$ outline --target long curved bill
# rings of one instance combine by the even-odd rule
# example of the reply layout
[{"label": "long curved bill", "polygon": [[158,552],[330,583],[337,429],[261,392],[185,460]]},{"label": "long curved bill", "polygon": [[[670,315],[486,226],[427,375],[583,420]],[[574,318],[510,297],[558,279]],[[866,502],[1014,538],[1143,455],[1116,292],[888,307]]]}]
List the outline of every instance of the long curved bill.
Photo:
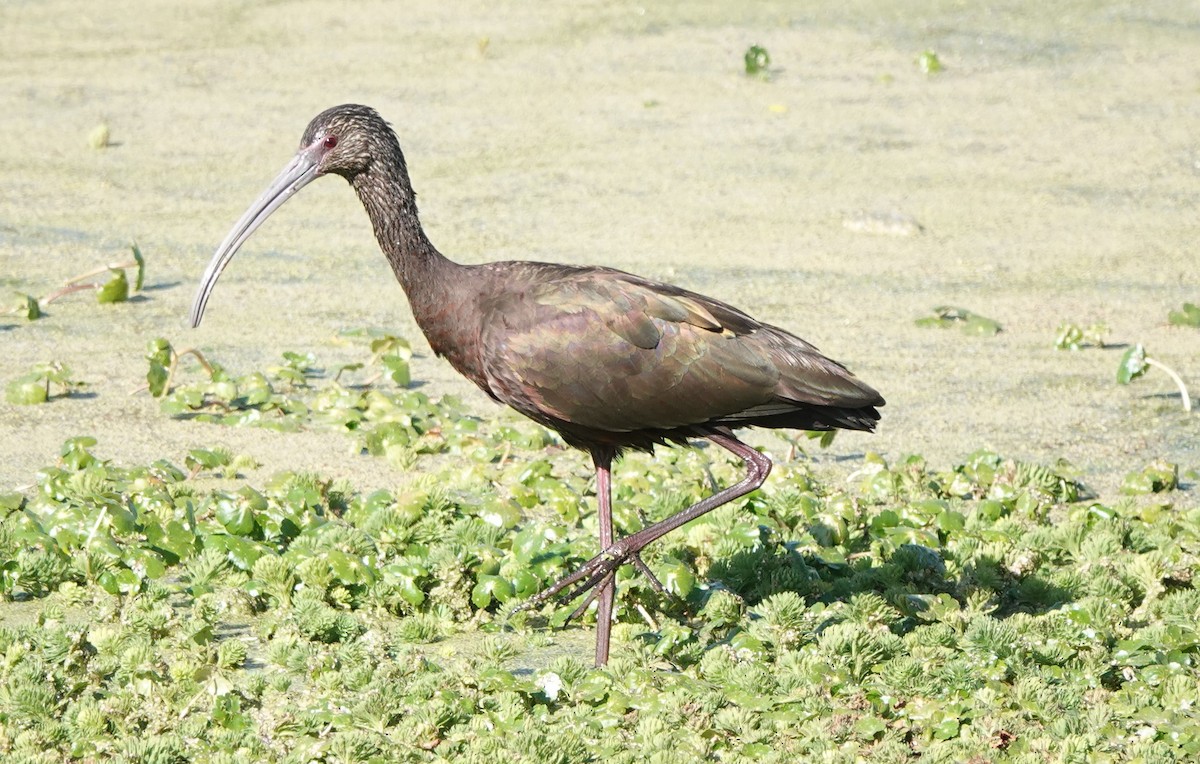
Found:
[{"label": "long curved bill", "polygon": [[209,298],[221,273],[243,244],[269,216],[302,188],[321,174],[315,157],[302,149],[287,165],[236,223],[216,250],[204,273],[190,311],[190,322],[193,329],[200,324]]}]

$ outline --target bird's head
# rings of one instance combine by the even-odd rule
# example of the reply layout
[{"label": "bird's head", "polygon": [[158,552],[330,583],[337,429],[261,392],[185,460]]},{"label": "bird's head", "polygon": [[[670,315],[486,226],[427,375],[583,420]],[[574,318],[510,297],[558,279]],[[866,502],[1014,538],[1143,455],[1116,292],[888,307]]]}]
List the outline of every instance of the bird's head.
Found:
[{"label": "bird's head", "polygon": [[328,109],[315,117],[307,127],[301,140],[298,155],[308,157],[316,176],[333,173],[352,181],[358,175],[369,170],[376,157],[390,156],[396,147],[394,133],[378,113],[370,107],[353,104],[345,104]]},{"label": "bird's head", "polygon": [[209,297],[222,271],[244,243],[271,214],[310,182],[325,174],[338,174],[353,183],[383,158],[404,164],[394,133],[376,111],[366,106],[346,104],[328,109],[313,119],[304,132],[298,152],[254,203],[246,211],[216,250],[203,276],[191,309],[190,318],[193,327],[199,325]]}]

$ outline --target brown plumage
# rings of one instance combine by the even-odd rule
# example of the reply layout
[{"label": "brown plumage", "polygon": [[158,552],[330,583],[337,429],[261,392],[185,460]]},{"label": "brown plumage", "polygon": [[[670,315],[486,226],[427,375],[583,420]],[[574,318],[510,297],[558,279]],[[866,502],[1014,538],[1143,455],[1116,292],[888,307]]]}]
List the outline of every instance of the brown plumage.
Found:
[{"label": "brown plumage", "polygon": [[[734,437],[731,430],[742,427],[873,430],[884,400],[877,392],[804,340],[712,298],[612,269],[515,261],[466,266],[448,260],[431,245],[421,228],[403,154],[392,130],[372,108],[345,104],[319,114],[306,129],[297,155],[235,226],[213,256],[192,307],[191,321],[198,325],[218,276],[241,245],[274,210],[314,178],[333,172],[349,180],[366,209],[380,245],[408,297],[415,318],[435,352],[494,399],[559,432],[567,443],[590,453],[596,466],[601,553],[533,600],[534,605],[567,591],[570,598],[589,591],[576,613],[600,596],[596,663],[607,662],[616,569],[630,562],[659,585],[639,557],[640,550],[682,524],[760,486],[770,470],[770,460]],[[652,450],[655,445],[704,437],[743,458],[748,469],[746,478],[672,517],[617,541],[611,537],[610,463],[626,449]]]}]

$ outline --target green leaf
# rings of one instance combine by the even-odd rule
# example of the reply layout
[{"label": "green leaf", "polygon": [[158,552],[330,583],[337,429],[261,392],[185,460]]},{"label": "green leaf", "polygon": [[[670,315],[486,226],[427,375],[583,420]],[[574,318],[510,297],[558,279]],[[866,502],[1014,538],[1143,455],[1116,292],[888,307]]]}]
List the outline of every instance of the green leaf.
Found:
[{"label": "green leaf", "polygon": [[256,561],[265,553],[266,549],[263,545],[251,540],[232,535],[214,534],[206,537],[204,541],[205,545],[223,551],[231,562],[239,568],[246,571],[251,571]]},{"label": "green leaf", "polygon": [[407,360],[399,355],[389,354],[381,357],[380,361],[388,371],[389,376],[398,385],[402,387],[406,387],[410,384],[411,380],[409,364]]},{"label": "green leaf", "polygon": [[510,582],[500,576],[488,575],[479,576],[478,581],[471,594],[471,601],[477,608],[482,609],[488,607],[494,599],[501,603],[512,599],[515,593],[514,588]]},{"label": "green leaf", "polygon": [[760,76],[765,74],[769,68],[770,64],[770,55],[766,49],[758,45],[752,45],[747,50],[744,55],[745,74],[752,76]]},{"label": "green leaf", "polygon": [[79,384],[71,379],[71,369],[60,362],[53,362],[41,367],[41,371],[47,380],[51,382],[67,388],[73,387]]},{"label": "green leaf", "polygon": [[915,320],[916,325],[923,328],[934,327],[946,328],[957,323],[965,333],[980,336],[993,336],[1002,330],[1001,325],[995,320],[982,316],[964,308],[943,305],[933,308],[934,315]]},{"label": "green leaf", "polygon": [[398,356],[407,360],[412,354],[410,343],[406,339],[388,334],[384,334],[370,341],[370,349],[373,356],[380,357],[387,355]]},{"label": "green leaf", "polygon": [[256,524],[253,512],[248,502],[244,501],[240,496],[225,496],[216,502],[215,515],[217,519],[229,533],[238,536],[249,535],[254,529]]},{"label": "green leaf", "polygon": [[1200,328],[1200,307],[1192,303],[1184,303],[1181,309],[1177,311],[1173,310],[1168,313],[1168,324],[1176,326],[1183,326]]},{"label": "green leaf", "polygon": [[1120,492],[1126,495],[1141,495],[1175,490],[1178,486],[1178,465],[1173,463],[1157,462],[1150,465],[1140,472],[1128,473],[1122,482]]},{"label": "green leaf", "polygon": [[683,599],[687,598],[695,588],[695,575],[686,564],[669,557],[656,567],[655,573],[667,591]]},{"label": "green leaf", "polygon": [[157,524],[146,524],[145,529],[146,540],[150,545],[172,555],[179,560],[185,560],[191,556],[195,550],[195,535],[185,527],[177,520],[171,520],[165,528]]},{"label": "green leaf", "polygon": [[340,582],[346,585],[369,584],[375,580],[375,572],[359,559],[337,549],[331,549],[324,555],[333,573]]},{"label": "green leaf", "polygon": [[401,597],[411,605],[415,607],[420,606],[425,600],[425,594],[419,581],[429,575],[428,570],[414,563],[392,563],[383,568],[381,572],[385,580],[395,584],[399,589]]},{"label": "green leaf", "polygon": [[12,313],[19,315],[30,321],[41,318],[43,314],[41,310],[39,301],[31,295],[25,294],[18,294],[17,302]]},{"label": "green leaf", "polygon": [[1122,384],[1128,384],[1132,381],[1144,375],[1149,370],[1149,365],[1146,361],[1146,355],[1144,347],[1138,342],[1121,356],[1117,372],[1117,383]]},{"label": "green leaf", "polygon": [[828,448],[834,441],[839,430],[833,429],[822,431],[809,431],[805,433],[808,438],[818,440],[819,447],[823,449]]},{"label": "green leaf", "polygon": [[933,728],[933,735],[935,739],[944,740],[948,740],[958,736],[960,728],[960,723],[959,719],[953,717],[949,717],[944,719]]},{"label": "green leaf", "polygon": [[96,438],[89,436],[79,436],[65,440],[60,450],[60,457],[65,466],[69,469],[77,471],[92,465],[98,460],[87,450],[95,446],[99,443]]},{"label": "green leaf", "polygon": [[934,74],[943,71],[943,67],[936,52],[930,49],[924,51],[918,55],[916,62],[921,72],[925,74]]},{"label": "green leaf", "polygon": [[6,385],[6,399],[11,403],[22,405],[33,405],[47,402],[49,397],[48,388],[48,381],[42,374],[34,372],[20,376]]},{"label": "green leaf", "polygon": [[97,292],[97,299],[99,303],[104,304],[124,302],[128,300],[129,294],[129,284],[123,269],[110,269],[111,277]]},{"label": "green leaf", "polygon": [[147,377],[149,391],[152,397],[159,398],[166,394],[169,370],[174,352],[170,343],[163,338],[156,338],[148,343],[146,356],[149,366]]},{"label": "green leaf", "polygon": [[105,591],[113,595],[127,595],[137,592],[141,587],[142,580],[131,569],[123,567],[115,570],[106,571],[100,575],[97,582]]},{"label": "green leaf", "polygon": [[161,578],[166,571],[166,567],[161,557],[153,551],[145,548],[134,548],[126,550],[123,562],[142,578],[153,579]]},{"label": "green leaf", "polygon": [[233,458],[230,451],[218,448],[213,450],[203,449],[191,449],[185,459],[185,466],[190,470],[195,471],[201,469],[214,469],[229,466]]},{"label": "green leaf", "polygon": [[981,316],[977,314],[973,314],[967,319],[962,328],[965,333],[980,336],[993,336],[997,334],[1001,331],[1001,327],[999,323],[994,320]]},{"label": "green leaf", "polygon": [[955,533],[964,529],[966,524],[966,520],[963,514],[955,511],[946,511],[939,514],[936,519],[938,529],[947,533]]},{"label": "green leaf", "polygon": [[887,729],[887,725],[885,721],[877,716],[867,716],[860,719],[855,723],[854,728],[855,733],[864,738],[871,739],[883,734]]}]

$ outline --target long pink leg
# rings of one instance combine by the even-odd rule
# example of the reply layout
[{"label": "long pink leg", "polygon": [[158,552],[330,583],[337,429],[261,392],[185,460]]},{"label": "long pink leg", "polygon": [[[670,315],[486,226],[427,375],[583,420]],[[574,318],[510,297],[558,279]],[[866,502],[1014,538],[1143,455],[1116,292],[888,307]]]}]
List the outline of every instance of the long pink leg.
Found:
[{"label": "long pink leg", "polygon": [[[608,662],[613,612],[616,592],[615,570],[599,586],[599,599],[595,659],[596,667],[604,666]],[[611,454],[595,457],[596,469],[596,482],[598,503],[600,548],[607,549],[613,542],[612,514],[611,509]]]},{"label": "long pink leg", "polygon": [[598,628],[597,665],[603,665],[607,659],[611,620],[612,604],[605,605],[604,598],[615,595],[615,572],[624,563],[638,559],[639,551],[673,530],[726,503],[757,489],[766,480],[772,465],[768,458],[740,441],[728,431],[707,433],[705,437],[740,457],[747,465],[747,474],[741,481],[700,501],[681,512],[615,542],[612,538],[609,467],[612,459],[603,460],[599,455],[593,455],[597,465],[597,490],[600,502],[601,552],[572,573],[524,603],[522,609],[537,606],[559,595],[572,586],[563,598],[570,600],[592,589],[581,608],[585,608],[593,596],[601,597],[600,614],[603,620]]}]

